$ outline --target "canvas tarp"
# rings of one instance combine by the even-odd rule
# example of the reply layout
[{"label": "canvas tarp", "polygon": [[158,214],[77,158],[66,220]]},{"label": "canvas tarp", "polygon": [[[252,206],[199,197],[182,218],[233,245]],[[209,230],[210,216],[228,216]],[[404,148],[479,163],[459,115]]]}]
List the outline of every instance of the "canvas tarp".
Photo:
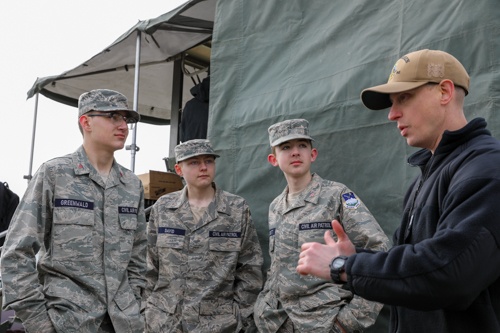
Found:
[{"label": "canvas tarp", "polygon": [[[139,92],[138,99],[138,111],[142,117],[141,121],[153,124],[169,124],[171,118],[174,60],[183,52],[210,39],[212,32],[216,0],[191,0],[171,11],[156,18],[139,22],[101,52],[78,66],[61,74],[37,79],[33,86],[28,93],[28,99],[38,93],[56,101],[76,107],[78,98],[83,92],[102,87],[119,91],[132,99],[134,95],[134,74],[136,60],[137,32],[141,33]],[[192,97],[189,90],[194,84],[189,80],[184,80],[183,103]]]},{"label": "canvas tarp", "polygon": [[322,0],[292,0],[282,1],[257,0],[250,2],[243,0],[219,0],[216,16],[226,18],[215,22],[211,66],[212,70],[209,136],[221,155],[218,165],[218,181],[228,190],[242,195],[250,201],[258,224],[266,223],[268,203],[284,189],[284,180],[279,171],[266,162],[270,152],[267,129],[271,124],[285,119],[307,118],[320,155],[312,168],[322,176],[345,183],[365,201],[387,232],[391,233],[399,222],[403,194],[416,171],[405,162],[412,150],[400,136],[395,124],[387,120],[387,111],[370,111],[363,106],[359,97],[363,88],[386,82],[395,61],[403,54],[422,48],[439,49],[455,55],[465,66],[471,77],[470,93],[466,98],[465,112],[468,119],[480,116],[486,118],[494,135],[500,136],[500,117],[497,111],[500,102],[500,8],[494,0],[475,2],[434,0],[418,1],[391,0],[350,2]]},{"label": "canvas tarp", "polygon": [[456,56],[465,66],[471,77],[470,93],[466,98],[465,110],[467,118],[485,117],[494,136],[500,137],[500,19],[500,8],[497,1],[426,0],[420,1],[396,0],[363,1],[299,0],[274,1],[264,0],[219,0],[217,4],[211,63],[212,74],[209,137],[221,157],[217,163],[217,182],[222,188],[247,198],[265,254],[268,250],[268,233],[267,218],[269,203],[286,187],[282,173],[267,162],[267,156],[270,152],[267,129],[271,124],[285,119],[305,118],[309,121],[315,147],[319,150],[319,157],[313,164],[313,170],[323,177],[344,183],[364,201],[389,236],[399,223],[405,190],[418,171],[408,166],[406,160],[414,148],[409,148],[394,124],[387,119],[387,111],[370,111],[363,106],[359,97],[363,88],[385,83],[396,60],[408,52],[425,48],[444,50]]}]

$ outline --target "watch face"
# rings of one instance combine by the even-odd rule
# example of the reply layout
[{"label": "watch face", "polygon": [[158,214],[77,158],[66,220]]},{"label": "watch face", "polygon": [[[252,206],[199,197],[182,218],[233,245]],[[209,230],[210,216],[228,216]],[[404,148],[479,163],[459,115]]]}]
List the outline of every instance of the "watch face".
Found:
[{"label": "watch face", "polygon": [[338,259],[334,260],[333,265],[332,265],[334,269],[336,269],[340,268],[344,265],[345,261],[345,260],[341,258],[336,258]]}]

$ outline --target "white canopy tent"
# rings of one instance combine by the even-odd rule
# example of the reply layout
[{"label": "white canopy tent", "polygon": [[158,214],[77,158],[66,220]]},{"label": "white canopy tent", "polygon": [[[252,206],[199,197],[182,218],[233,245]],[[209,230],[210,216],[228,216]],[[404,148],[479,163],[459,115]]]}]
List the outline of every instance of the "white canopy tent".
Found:
[{"label": "white canopy tent", "polygon": [[[196,82],[195,78],[205,77],[210,61],[210,50],[214,21],[216,0],[191,0],[177,8],[156,18],[139,22],[102,51],[80,65],[61,74],[37,79],[28,93],[28,99],[36,95],[33,136],[29,175],[24,178],[31,179],[38,101],[39,93],[53,100],[72,106],[77,107],[79,95],[87,91],[99,88],[105,88],[119,91],[128,96],[133,96],[133,108],[141,114],[141,122],[160,125],[170,125],[170,141],[169,156],[173,156],[173,149],[178,141],[178,129],[181,106],[192,97],[188,91]],[[126,148],[131,150],[131,170],[134,171],[136,143],[134,126],[131,146]],[[193,80],[183,80],[186,75]]]}]

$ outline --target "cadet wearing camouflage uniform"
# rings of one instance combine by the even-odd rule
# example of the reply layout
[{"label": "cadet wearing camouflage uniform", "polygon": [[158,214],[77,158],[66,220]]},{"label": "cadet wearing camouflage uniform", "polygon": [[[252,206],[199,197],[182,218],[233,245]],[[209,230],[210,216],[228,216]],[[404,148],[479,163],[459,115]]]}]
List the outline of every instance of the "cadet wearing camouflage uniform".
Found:
[{"label": "cadet wearing camouflage uniform", "polygon": [[134,174],[114,161],[114,151],[123,148],[128,132],[127,123],[139,121],[139,113],[128,109],[126,96],[114,91],[99,89],[81,95],[79,101],[79,126],[83,136],[83,145],[71,154],[50,160],[43,164],[30,182],[26,192],[12,220],[2,253],[1,272],[3,283],[3,303],[6,309],[13,309],[21,320],[27,332],[123,332],[138,333],[143,332],[144,322],[140,314],[141,293],[145,285],[147,236],[142,183]]},{"label": "cadet wearing camouflage uniform", "polygon": [[208,140],[196,139],[178,145],[175,149],[176,161],[175,169],[178,174],[184,178],[186,185],[183,190],[164,195],[153,206],[149,221],[148,248],[148,277],[146,313],[146,332],[161,332],[241,332],[253,325],[253,305],[262,287],[262,252],[248,206],[244,199],[217,188],[213,180],[215,173],[215,153]]},{"label": "cadet wearing camouflage uniform", "polygon": [[331,223],[332,219],[340,219],[345,229],[359,247],[376,250],[387,250],[389,240],[366,207],[356,195],[343,184],[323,179],[319,175],[310,173],[310,166],[317,156],[317,150],[313,148],[308,128],[308,122],[303,119],[293,119],[274,124],[268,130],[273,153],[267,157],[272,166],[279,166],[287,180],[288,186],[271,204],[269,210],[269,247],[271,262],[267,280],[263,290],[260,294],[254,308],[256,324],[260,332],[360,332],[374,324],[382,305],[358,297],[334,283],[310,276],[300,276],[294,268],[299,258],[301,244],[313,241],[322,242],[326,230],[332,229]]}]

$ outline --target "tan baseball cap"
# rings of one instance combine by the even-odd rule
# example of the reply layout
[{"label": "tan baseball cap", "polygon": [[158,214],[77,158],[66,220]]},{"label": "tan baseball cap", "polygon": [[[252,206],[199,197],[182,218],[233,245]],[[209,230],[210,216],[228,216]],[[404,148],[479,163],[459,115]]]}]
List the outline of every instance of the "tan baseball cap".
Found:
[{"label": "tan baseball cap", "polygon": [[417,88],[431,82],[439,83],[445,79],[450,79],[455,85],[464,89],[467,96],[469,89],[469,75],[461,63],[454,57],[448,53],[442,51],[425,49],[410,53],[400,58],[395,64],[391,72],[387,83],[369,88],[365,89],[361,92],[361,98],[364,105],[368,108],[374,110],[381,110],[390,107],[392,103],[389,98],[389,94],[402,92]]}]

